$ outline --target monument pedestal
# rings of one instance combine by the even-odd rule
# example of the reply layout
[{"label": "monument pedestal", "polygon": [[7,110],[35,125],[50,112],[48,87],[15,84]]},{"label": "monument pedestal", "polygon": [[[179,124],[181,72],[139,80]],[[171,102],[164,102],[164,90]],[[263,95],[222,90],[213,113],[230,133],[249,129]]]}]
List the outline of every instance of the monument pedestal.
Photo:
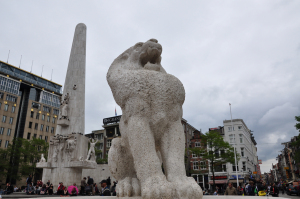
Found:
[{"label": "monument pedestal", "polygon": [[67,119],[60,119],[57,121],[57,125],[59,125],[65,127],[70,125],[70,121]]},{"label": "monument pedestal", "polygon": [[[218,196],[212,195],[206,195],[202,197],[204,198],[202,199],[230,199],[234,198],[235,199],[243,199],[246,197],[242,196],[226,196],[222,195]],[[81,196],[77,196],[76,199],[91,199],[95,198],[108,199],[116,199],[119,197],[113,196]],[[121,199],[142,199],[142,197],[121,197]],[[257,199],[257,196],[247,196],[247,199]],[[288,199],[288,196],[285,195],[285,197],[277,197],[277,199]],[[53,197],[43,197],[43,199],[53,199]],[[4,196],[10,196],[8,195],[4,195],[3,198],[7,198]],[[155,199],[157,198],[152,198]]]},{"label": "monument pedestal", "polygon": [[86,160],[88,152],[88,146],[89,138],[79,133],[73,133],[65,136],[60,135],[52,136],[50,139],[50,143],[48,155],[48,162],[40,162],[36,164],[36,168],[44,168],[44,172],[42,181],[46,182],[49,180],[55,185],[59,185],[59,182],[63,182],[65,186],[69,186],[75,183],[79,186],[82,179],[82,169],[96,169],[97,165],[95,161]]}]

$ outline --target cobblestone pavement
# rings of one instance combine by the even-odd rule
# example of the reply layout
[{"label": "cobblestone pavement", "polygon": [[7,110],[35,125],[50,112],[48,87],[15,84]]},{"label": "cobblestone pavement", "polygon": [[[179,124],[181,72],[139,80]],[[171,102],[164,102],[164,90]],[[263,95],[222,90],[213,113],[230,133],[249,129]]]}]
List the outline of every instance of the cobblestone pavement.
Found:
[{"label": "cobblestone pavement", "polygon": [[[276,199],[276,197],[268,196],[270,197],[265,196],[261,197],[257,196],[240,196],[241,198],[250,199],[250,197],[252,198],[254,197],[258,199],[264,199],[262,198],[268,199],[272,199],[272,198]],[[292,195],[292,196],[285,194],[279,194],[280,199],[281,198],[296,199],[300,199],[300,196]],[[212,199],[210,198],[215,197],[217,196],[209,195],[205,195],[204,194],[203,199]],[[218,197],[224,199],[221,197],[225,197],[221,195],[222,196],[218,196]]]},{"label": "cobblestone pavement", "polygon": [[294,199],[300,199],[300,196],[292,195],[283,194],[279,194],[279,197],[287,198]]}]

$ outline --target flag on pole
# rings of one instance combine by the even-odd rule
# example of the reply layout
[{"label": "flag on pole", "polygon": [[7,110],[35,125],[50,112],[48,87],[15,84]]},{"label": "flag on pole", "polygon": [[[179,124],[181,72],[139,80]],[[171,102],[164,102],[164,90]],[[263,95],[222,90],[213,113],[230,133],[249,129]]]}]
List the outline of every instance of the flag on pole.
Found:
[{"label": "flag on pole", "polygon": [[115,109],[115,116],[117,116],[116,106]]}]

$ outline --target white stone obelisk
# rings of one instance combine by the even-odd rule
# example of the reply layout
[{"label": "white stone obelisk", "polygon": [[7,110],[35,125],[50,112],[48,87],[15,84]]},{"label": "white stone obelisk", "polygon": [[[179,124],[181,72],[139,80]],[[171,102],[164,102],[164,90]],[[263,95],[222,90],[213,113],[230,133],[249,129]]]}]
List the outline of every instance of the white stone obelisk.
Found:
[{"label": "white stone obelisk", "polygon": [[54,185],[58,185],[59,182],[63,182],[65,185],[69,186],[75,183],[79,186],[82,175],[82,169],[95,169],[97,165],[95,159],[95,155],[88,155],[88,147],[89,139],[84,135],[85,125],[85,81],[86,59],[86,28],[85,24],[80,23],[76,27],[66,76],[57,125],[56,135],[50,138],[50,142],[47,162],[42,161],[36,165],[39,168],[44,168],[43,175],[43,181],[47,181],[50,180]]},{"label": "white stone obelisk", "polygon": [[64,118],[61,118],[62,110],[60,111],[60,115],[58,123],[57,129],[56,134],[62,135],[66,135],[73,132],[78,132],[84,134],[85,124],[85,84],[86,62],[86,31],[87,29],[85,24],[81,23],[76,26],[69,62],[65,82],[63,90],[63,99],[68,93],[69,97],[69,100],[67,108],[67,120],[70,122],[63,122]]}]

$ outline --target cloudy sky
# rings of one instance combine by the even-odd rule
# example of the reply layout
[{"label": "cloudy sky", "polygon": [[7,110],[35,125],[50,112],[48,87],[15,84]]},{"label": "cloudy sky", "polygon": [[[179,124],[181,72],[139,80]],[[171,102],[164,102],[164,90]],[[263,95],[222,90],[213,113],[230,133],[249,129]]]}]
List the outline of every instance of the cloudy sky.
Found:
[{"label": "cloudy sky", "polygon": [[259,159],[263,159],[262,171],[268,171],[282,147],[280,143],[287,141],[298,133],[294,127],[295,123],[294,116],[299,115],[300,59],[300,1],[294,0],[252,0],[234,1],[226,0],[189,1],[127,0],[114,1],[68,0],[34,1],[0,0],[0,60],[6,61],[10,49],[9,63],[18,67],[22,56],[21,68],[30,71],[33,59],[33,73],[40,75],[44,64],[43,77],[50,79],[53,68],[53,81],[63,85],[67,68],[75,26],[79,23],[87,24],[86,97],[86,133],[102,128],[102,118],[114,116],[115,106],[119,115],[122,111],[116,104],[106,80],[106,73],[113,60],[126,49],[138,42],[156,38],[163,45],[162,64],[167,72],[176,76],[182,81],[186,91],[186,100],[183,107],[185,119],[193,126],[205,132],[211,127],[223,125],[223,119],[230,119],[229,103],[232,104],[233,118],[241,118],[253,132],[257,143]]}]

